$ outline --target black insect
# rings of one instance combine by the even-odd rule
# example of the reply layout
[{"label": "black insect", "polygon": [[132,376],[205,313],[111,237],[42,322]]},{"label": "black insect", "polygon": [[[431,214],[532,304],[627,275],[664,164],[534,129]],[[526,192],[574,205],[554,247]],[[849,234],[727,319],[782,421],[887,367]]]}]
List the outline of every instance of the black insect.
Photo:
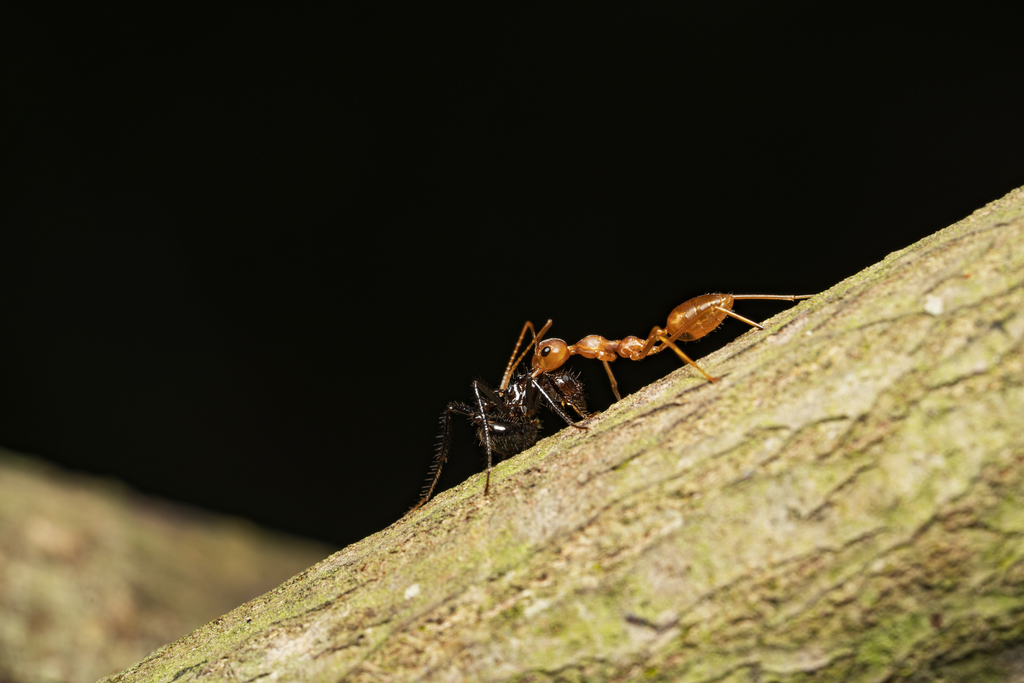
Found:
[{"label": "black insect", "polygon": [[581,429],[585,429],[569,416],[569,408],[584,418],[589,417],[582,383],[577,375],[563,368],[548,372],[522,370],[512,378],[513,372],[521,359],[515,360],[521,341],[527,329],[534,330],[528,322],[524,327],[508,365],[500,389],[494,390],[478,379],[472,383],[473,403],[451,402],[442,414],[439,446],[422,497],[412,509],[418,509],[430,499],[451,449],[452,415],[464,415],[476,428],[477,439],[484,448],[487,456],[487,475],[484,494],[488,494],[490,477],[494,455],[505,457],[517,454],[536,443],[541,425],[539,410],[542,405],[556,413],[568,424]]}]

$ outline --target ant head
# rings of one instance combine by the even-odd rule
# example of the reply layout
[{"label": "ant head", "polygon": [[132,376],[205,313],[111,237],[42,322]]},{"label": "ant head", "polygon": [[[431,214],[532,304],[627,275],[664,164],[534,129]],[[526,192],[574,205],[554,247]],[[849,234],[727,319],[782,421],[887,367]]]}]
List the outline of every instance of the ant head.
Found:
[{"label": "ant head", "polygon": [[567,344],[563,340],[555,338],[540,341],[532,358],[533,376],[535,377],[542,373],[554,370],[562,366],[570,355]]}]

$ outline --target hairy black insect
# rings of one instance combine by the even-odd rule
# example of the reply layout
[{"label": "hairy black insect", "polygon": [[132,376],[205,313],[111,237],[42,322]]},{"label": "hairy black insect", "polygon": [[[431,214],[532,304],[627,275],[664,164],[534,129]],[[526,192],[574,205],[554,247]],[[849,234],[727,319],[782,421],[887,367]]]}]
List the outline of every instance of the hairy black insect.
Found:
[{"label": "hairy black insect", "polygon": [[450,402],[442,414],[439,446],[422,497],[413,509],[417,509],[429,500],[440,476],[441,469],[451,451],[452,417],[460,414],[476,427],[476,435],[487,456],[487,476],[484,494],[489,493],[489,482],[494,456],[508,457],[524,450],[536,443],[542,423],[539,414],[541,406],[547,407],[561,417],[567,424],[582,429],[569,415],[568,410],[573,410],[582,418],[588,417],[583,385],[577,375],[565,369],[535,375],[524,370],[507,382],[504,389],[494,390],[478,379],[472,383],[473,403]]}]

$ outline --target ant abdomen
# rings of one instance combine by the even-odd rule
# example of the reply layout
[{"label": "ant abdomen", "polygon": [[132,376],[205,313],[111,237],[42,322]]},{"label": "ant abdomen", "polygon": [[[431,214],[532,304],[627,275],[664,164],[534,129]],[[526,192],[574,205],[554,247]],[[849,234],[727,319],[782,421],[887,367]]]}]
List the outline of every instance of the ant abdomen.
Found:
[{"label": "ant abdomen", "polygon": [[[689,300],[672,310],[668,317],[666,328],[669,337],[683,341],[692,341],[702,338],[719,326],[727,316],[726,310],[731,310],[734,302],[733,296],[728,294],[706,294]],[[685,329],[677,337],[676,333],[681,329]]]}]

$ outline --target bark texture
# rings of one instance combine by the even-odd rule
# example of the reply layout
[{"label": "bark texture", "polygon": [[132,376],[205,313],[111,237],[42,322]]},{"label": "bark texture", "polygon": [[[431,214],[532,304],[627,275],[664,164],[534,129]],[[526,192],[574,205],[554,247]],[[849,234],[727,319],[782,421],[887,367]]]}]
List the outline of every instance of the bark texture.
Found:
[{"label": "bark texture", "polygon": [[601,681],[605,680],[686,681],[875,681],[1024,680],[1024,405],[1024,188],[782,314],[701,362],[720,382],[712,386],[687,367],[618,403],[591,421],[589,431],[565,430],[497,467],[490,497],[483,497],[481,475],[437,497],[432,503],[145,659],[109,681]]}]

